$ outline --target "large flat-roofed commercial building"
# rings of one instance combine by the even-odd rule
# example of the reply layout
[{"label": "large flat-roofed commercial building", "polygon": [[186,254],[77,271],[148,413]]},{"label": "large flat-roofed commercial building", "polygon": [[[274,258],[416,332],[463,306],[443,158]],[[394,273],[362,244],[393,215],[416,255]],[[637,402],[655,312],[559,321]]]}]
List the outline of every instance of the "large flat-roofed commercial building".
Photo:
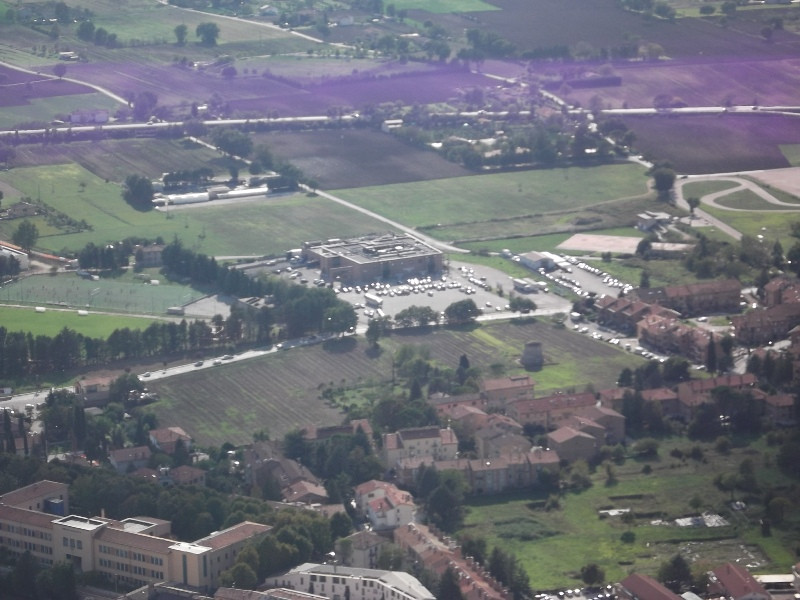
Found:
[{"label": "large flat-roofed commercial building", "polygon": [[65,484],[43,481],[0,496],[0,546],[13,554],[28,552],[46,566],[61,562],[71,563],[78,571],[93,571],[101,573],[111,580],[138,586],[164,581],[204,591],[218,587],[220,574],[233,565],[239,552],[250,542],[257,540],[268,532],[272,527],[245,521],[190,543],[169,538],[171,522],[151,517],[137,517],[118,521],[110,518],[59,514],[60,510],[68,506],[68,488]]},{"label": "large flat-roofed commercial building", "polygon": [[443,264],[443,252],[409,234],[382,233],[344,240],[338,239],[304,242],[301,256],[307,264],[319,264],[322,279],[330,282],[335,281],[351,284],[384,281],[397,281],[415,277],[432,276],[441,273]]}]

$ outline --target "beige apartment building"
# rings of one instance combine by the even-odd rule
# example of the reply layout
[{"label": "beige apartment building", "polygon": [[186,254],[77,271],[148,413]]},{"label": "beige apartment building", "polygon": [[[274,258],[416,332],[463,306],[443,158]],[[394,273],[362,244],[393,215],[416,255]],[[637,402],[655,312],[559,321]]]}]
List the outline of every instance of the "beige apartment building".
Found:
[{"label": "beige apartment building", "polygon": [[233,565],[238,554],[247,544],[265,535],[272,528],[258,523],[243,522],[193,542],[184,542],[169,538],[171,522],[149,517],[137,517],[119,521],[103,517],[86,517],[68,514],[69,498],[68,485],[50,481],[43,481],[0,496],[0,546],[15,554],[21,554],[28,551],[44,565],[62,562],[72,563],[77,571],[95,571],[103,574],[111,581],[137,586],[165,581],[203,591],[217,588],[221,573]]}]

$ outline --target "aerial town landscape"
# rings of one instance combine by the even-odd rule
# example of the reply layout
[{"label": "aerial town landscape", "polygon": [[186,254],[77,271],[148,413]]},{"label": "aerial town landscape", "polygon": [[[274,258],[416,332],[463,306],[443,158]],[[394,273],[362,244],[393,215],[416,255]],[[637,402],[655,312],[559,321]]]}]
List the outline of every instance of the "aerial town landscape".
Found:
[{"label": "aerial town landscape", "polygon": [[800,6],[788,0],[0,0],[0,598],[12,600],[800,600]]}]

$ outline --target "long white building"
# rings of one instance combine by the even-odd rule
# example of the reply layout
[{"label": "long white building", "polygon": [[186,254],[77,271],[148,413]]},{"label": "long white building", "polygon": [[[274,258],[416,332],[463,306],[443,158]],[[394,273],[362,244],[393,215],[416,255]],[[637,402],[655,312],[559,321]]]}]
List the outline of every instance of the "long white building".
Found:
[{"label": "long white building", "polygon": [[305,563],[280,576],[267,578],[266,585],[276,588],[287,588],[333,598],[349,598],[355,600],[435,600],[435,596],[414,577],[404,572],[357,568],[323,564]]}]

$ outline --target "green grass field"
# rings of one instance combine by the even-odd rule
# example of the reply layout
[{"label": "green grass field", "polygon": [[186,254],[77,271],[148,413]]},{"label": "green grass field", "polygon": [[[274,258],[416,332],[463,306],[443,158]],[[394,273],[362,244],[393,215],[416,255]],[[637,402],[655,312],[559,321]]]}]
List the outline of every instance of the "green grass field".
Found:
[{"label": "green grass field", "polygon": [[[716,453],[707,445],[703,445],[708,461],[680,461],[669,456],[669,448],[677,446],[686,449],[692,444],[683,439],[663,440],[659,458],[649,462],[654,472],[650,475],[642,475],[643,462],[631,459],[613,467],[619,482],[607,486],[605,470],[599,470],[593,478],[593,486],[586,491],[561,495],[561,509],[545,511],[537,501],[544,497],[528,494],[470,501],[464,533],[487,538],[489,546],[498,545],[515,554],[528,572],[533,590],[549,590],[580,585],[580,567],[594,562],[605,570],[606,581],[618,581],[633,571],[654,576],[659,566],[678,551],[701,567],[713,567],[725,561],[738,561],[750,553],[747,563],[757,563],[753,571],[784,572],[791,567],[794,558],[785,550],[792,545],[788,535],[774,534],[772,538],[762,538],[755,527],[744,522],[743,515],[753,519],[748,510],[742,515],[730,511],[726,505],[731,496],[718,490],[712,483],[715,474],[734,470],[745,457],[765,466],[758,474],[761,480],[775,476],[774,468],[755,450],[742,449],[725,456]],[[725,512],[732,525],[719,528],[680,528],[675,526],[650,524],[656,519],[670,520],[704,511]],[[634,527],[628,527],[617,517],[599,518],[598,509],[629,508],[637,515]],[[627,544],[620,540],[621,533],[629,529],[635,533],[635,543]],[[697,494],[702,500],[700,511],[691,508],[689,502]]]},{"label": "green grass field", "polygon": [[21,123],[33,121],[50,121],[57,118],[63,118],[71,112],[89,107],[96,109],[107,109],[112,112],[119,108],[119,104],[109,98],[105,94],[97,93],[57,96],[31,99],[27,105],[4,106],[0,114],[0,128],[9,129]]},{"label": "green grass field", "polygon": [[[135,210],[122,200],[120,186],[103,180],[76,164],[62,164],[11,170],[0,174],[0,178],[30,197],[37,198],[78,221],[86,220],[94,229],[77,233],[65,233],[47,224],[44,216],[32,219],[41,232],[37,247],[54,251],[76,252],[90,242],[97,244],[116,241],[133,235],[153,239],[159,236],[168,241],[177,236],[187,247],[209,255],[242,255],[281,254],[304,240],[358,235],[387,229],[386,225],[334,203],[319,198],[300,195],[277,196],[258,201],[219,206],[207,205],[186,207],[165,212],[153,210],[145,212]],[[13,221],[0,222],[0,235],[10,238],[17,226]]]},{"label": "green grass field", "polygon": [[[0,306],[0,321],[6,329],[17,331],[24,331],[34,336],[43,335],[53,337],[66,327],[83,335],[94,338],[107,338],[114,330],[123,328],[138,329],[146,329],[154,320],[152,319],[101,314],[78,315],[77,310],[49,308],[43,313],[37,313],[31,308],[17,308],[6,306]],[[1,297],[4,290],[0,290]]]},{"label": "green grass field", "polygon": [[[428,226],[482,223],[500,219],[560,211],[572,211],[624,198],[638,197],[647,194],[647,181],[642,167],[633,164],[588,168],[575,168],[529,171],[454,178],[404,184],[360,188],[352,190],[340,190],[333,193],[347,200],[410,226]],[[430,234],[439,236],[435,229]]]},{"label": "green grass field", "polygon": [[185,286],[164,282],[162,277],[159,285],[151,285],[133,278],[89,280],[84,279],[74,274],[59,274],[28,277],[0,288],[0,303],[9,304],[21,304],[31,306],[52,306],[126,313],[149,314],[164,314],[169,307],[188,303],[204,296],[204,292]]},{"label": "green grass field", "polygon": [[[754,192],[748,189],[742,189],[716,199],[716,203],[724,207],[752,211],[780,211],[785,212],[790,209],[789,207],[773,204],[764,200]],[[797,210],[800,219],[800,205]]]},{"label": "green grass field", "polygon": [[[792,222],[800,221],[800,214],[770,211],[731,211],[713,207],[703,206],[703,210],[716,217],[746,235],[753,236],[762,235],[770,245],[777,239],[784,248],[791,248],[795,240],[791,235],[790,227]],[[730,236],[722,239],[730,240]]]},{"label": "green grass field", "polygon": [[709,181],[695,181],[684,184],[682,188],[684,198],[694,197],[701,198],[706,195],[717,192],[737,187],[737,183],[730,181],[720,181],[713,180]]},{"label": "green grass field", "polygon": [[184,10],[156,2],[147,2],[143,0],[129,0],[123,3],[110,0],[87,0],[80,5],[94,13],[94,24],[105,28],[110,32],[116,33],[122,41],[136,40],[149,41],[167,40],[175,43],[174,28],[181,23],[188,26],[187,46],[196,40],[195,31],[197,25],[204,22],[215,22],[220,28],[219,44],[235,41],[257,40],[268,37],[281,38],[292,38],[290,33],[274,28],[268,28],[252,22],[247,22],[224,18],[210,14]]},{"label": "green grass field", "polygon": [[788,145],[780,145],[779,147],[782,153],[786,158],[789,162],[791,166],[800,166],[800,145],[794,144]]}]

